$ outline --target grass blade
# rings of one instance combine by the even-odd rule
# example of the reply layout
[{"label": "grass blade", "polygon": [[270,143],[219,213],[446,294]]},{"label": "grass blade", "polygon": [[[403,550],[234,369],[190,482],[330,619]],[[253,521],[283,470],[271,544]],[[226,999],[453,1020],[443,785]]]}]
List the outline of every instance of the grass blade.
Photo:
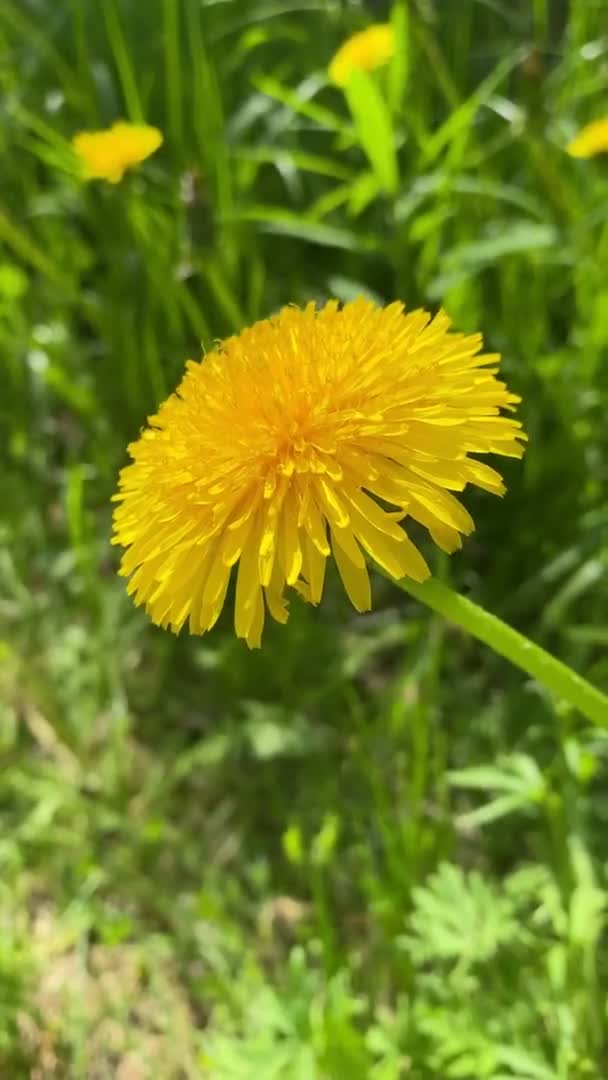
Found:
[{"label": "grass blade", "polygon": [[118,11],[113,0],[104,0],[102,10],[108,39],[110,44],[117,70],[129,119],[135,123],[143,123],[145,118],[142,103],[138,89],[135,71],[131,61],[130,51],[122,27]]},{"label": "grass blade", "polygon": [[363,71],[357,71],[352,74],[344,90],[360,144],[370,163],[380,186],[387,193],[393,193],[397,190],[399,179],[394,133],[389,109],[374,79]]}]

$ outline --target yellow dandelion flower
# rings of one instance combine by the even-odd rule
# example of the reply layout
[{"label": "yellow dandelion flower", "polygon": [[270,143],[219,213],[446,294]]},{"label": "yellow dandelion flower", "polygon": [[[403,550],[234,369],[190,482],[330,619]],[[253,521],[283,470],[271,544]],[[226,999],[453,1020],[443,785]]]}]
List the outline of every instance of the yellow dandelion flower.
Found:
[{"label": "yellow dandelion flower", "polygon": [[337,85],[342,87],[346,86],[353,71],[360,70],[368,72],[387,63],[393,56],[395,47],[393,27],[389,24],[375,24],[347,39],[333,56],[328,68],[329,78]]},{"label": "yellow dandelion flower", "polygon": [[236,565],[235,630],[252,648],[260,644],[266,608],[279,623],[287,620],[284,587],[293,586],[311,604],[321,601],[327,559],[332,554],[347,593],[357,611],[371,608],[368,555],[395,579],[425,580],[430,570],[401,523],[408,517],[423,524],[440,548],[452,553],[475,524],[453,493],[471,483],[499,495],[505,490],[499,473],[468,455],[491,452],[520,458],[524,436],[519,422],[500,414],[520,400],[496,376],[499,356],[481,354],[481,336],[450,332],[448,316],[418,310],[406,314],[400,302],[381,308],[362,298],[342,306],[332,300],[320,309],[288,307],[221,343],[200,362],[189,361],[182,382],[128,449],[133,460],[121,472],[113,542],[126,548],[119,573],[130,578],[128,590],[157,624],[178,631],[188,618],[191,633],[204,633],[214,625],[223,607],[232,570]]},{"label": "yellow dandelion flower", "polygon": [[156,128],[148,125],[138,125],[120,121],[113,124],[110,128],[92,132],[83,132],[76,134],[72,140],[72,145],[81,163],[85,179],[104,179],[112,183],[118,183],[122,178],[126,170],[141,163],[152,154],[162,145],[163,139],[162,133]]},{"label": "yellow dandelion flower", "polygon": [[588,158],[598,154],[608,152],[608,118],[603,118],[592,122],[583,127],[574,139],[568,144],[567,148],[568,155],[579,158]]}]

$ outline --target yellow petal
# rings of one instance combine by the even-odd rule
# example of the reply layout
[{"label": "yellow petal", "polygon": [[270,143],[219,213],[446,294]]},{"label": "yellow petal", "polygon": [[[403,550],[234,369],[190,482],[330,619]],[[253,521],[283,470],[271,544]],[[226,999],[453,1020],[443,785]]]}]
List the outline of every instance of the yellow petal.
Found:
[{"label": "yellow petal", "polygon": [[261,596],[261,587],[258,564],[258,552],[260,527],[259,519],[255,525],[242,553],[238,566],[237,581],[235,597],[235,629],[238,637],[248,638],[254,618],[254,610]]},{"label": "yellow petal", "polygon": [[398,540],[403,536],[403,531],[389,514],[385,511],[373,500],[362,491],[348,491],[348,497],[349,501],[363,517],[367,519],[374,527]]},{"label": "yellow petal", "polygon": [[278,535],[278,555],[285,574],[286,582],[293,585],[299,576],[302,565],[302,554],[297,519],[298,521],[297,507],[292,493],[288,493],[283,504]]},{"label": "yellow petal", "polygon": [[392,576],[398,580],[407,576],[419,581],[425,580],[431,574],[422,556],[403,532],[402,539],[397,540],[376,529],[355,510],[353,516],[353,530],[357,538],[375,561]]},{"label": "yellow petal", "polygon": [[307,533],[320,554],[327,557],[330,553],[330,549],[327,542],[326,527],[325,521],[314,498],[315,497],[311,497],[307,509],[304,524]]},{"label": "yellow petal", "polygon": [[256,594],[254,600],[251,617],[245,637],[246,637],[247,644],[250,649],[261,647],[261,641],[264,623],[264,606],[261,588]]},{"label": "yellow petal", "polygon": [[431,512],[434,516],[445,524],[463,533],[468,534],[474,530],[474,522],[463,506],[452,496],[448,492],[438,488],[430,488],[412,484],[410,486],[412,498],[408,507],[408,511],[412,516],[417,517],[414,508],[414,500],[423,507]]},{"label": "yellow petal", "polygon": [[304,539],[304,544],[306,567],[305,573],[309,583],[310,597],[310,602],[314,604],[318,604],[322,597],[324,584],[326,565],[326,556],[320,552],[318,548],[307,534]]},{"label": "yellow petal", "polygon": [[[355,609],[361,612],[371,610],[371,590],[369,576],[362,554],[349,530],[337,530],[332,529],[331,533],[333,553],[338,570],[346,591]],[[350,557],[355,553],[356,562]]]},{"label": "yellow petal", "polygon": [[349,525],[349,515],[344,503],[338,494],[333,485],[328,483],[321,477],[318,477],[316,482],[315,489],[320,503],[331,525],[338,528],[343,528]]},{"label": "yellow petal", "polygon": [[608,118],[603,118],[592,122],[582,128],[578,134],[568,145],[566,149],[570,156],[582,158],[587,158],[608,151]]}]

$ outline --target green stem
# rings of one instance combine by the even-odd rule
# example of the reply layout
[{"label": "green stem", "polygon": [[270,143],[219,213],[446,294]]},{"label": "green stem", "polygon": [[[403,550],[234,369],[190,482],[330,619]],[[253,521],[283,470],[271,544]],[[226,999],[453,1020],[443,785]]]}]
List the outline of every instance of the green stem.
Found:
[{"label": "green stem", "polygon": [[416,598],[451,622],[459,626],[533,677],[557,698],[561,698],[576,708],[586,717],[603,728],[608,729],[608,697],[576,673],[569,667],[521,634],[467,598],[462,596],[438,580],[431,578],[422,584],[406,579],[396,582],[399,588]]}]

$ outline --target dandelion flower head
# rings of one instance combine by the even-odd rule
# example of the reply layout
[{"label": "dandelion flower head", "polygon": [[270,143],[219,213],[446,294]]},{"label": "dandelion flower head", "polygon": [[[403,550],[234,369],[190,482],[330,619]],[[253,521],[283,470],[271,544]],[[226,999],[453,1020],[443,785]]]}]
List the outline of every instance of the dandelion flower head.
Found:
[{"label": "dandelion flower head", "polygon": [[77,133],[72,140],[72,145],[81,163],[85,179],[103,179],[117,184],[122,178],[126,170],[141,163],[159,148],[164,140],[162,134],[157,128],[146,125],[139,125],[120,121],[115,123],[109,129]]},{"label": "dandelion flower head", "polygon": [[567,145],[567,151],[570,156],[581,158],[588,158],[598,154],[608,152],[608,118],[603,118],[592,122],[583,127],[574,139]]},{"label": "dandelion flower head", "polygon": [[337,51],[329,64],[328,72],[331,80],[337,85],[342,87],[346,86],[352,73],[357,70],[368,72],[387,63],[393,57],[395,45],[393,27],[389,24],[374,24],[347,39]]},{"label": "dandelion flower head", "polygon": [[520,458],[524,436],[519,422],[500,411],[511,411],[518,400],[496,376],[499,356],[481,354],[481,336],[450,332],[448,316],[418,310],[406,314],[400,302],[381,308],[362,298],[342,306],[332,300],[323,307],[288,307],[221,343],[200,362],[189,361],[182,381],[129,449],[132,462],[122,470],[116,508],[114,542],[125,547],[120,573],[130,578],[128,590],[158,624],[178,632],[187,619],[192,633],[204,633],[214,625],[223,607],[232,571],[236,567],[235,630],[252,647],[260,644],[266,609],[280,623],[288,619],[284,590],[290,585],[313,605],[321,601],[327,559],[332,555],[348,596],[359,612],[371,608],[367,555],[394,578],[422,581],[430,574],[426,562],[404,529],[408,517],[424,525],[439,548],[452,553],[475,524],[453,493],[471,483],[499,495],[505,490],[499,473],[469,454],[491,452]]}]

